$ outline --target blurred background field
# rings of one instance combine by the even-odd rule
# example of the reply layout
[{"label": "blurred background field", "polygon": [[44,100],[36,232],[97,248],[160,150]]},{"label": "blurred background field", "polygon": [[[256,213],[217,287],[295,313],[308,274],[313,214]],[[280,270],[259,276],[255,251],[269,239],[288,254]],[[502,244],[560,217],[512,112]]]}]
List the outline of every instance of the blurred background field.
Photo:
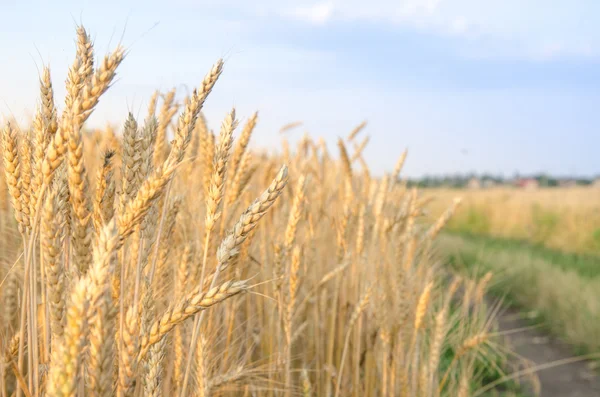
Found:
[{"label": "blurred background field", "polygon": [[430,205],[431,215],[434,218],[444,210],[444,204],[449,199],[458,195],[463,198],[462,209],[450,220],[447,230],[458,232],[522,241],[535,245],[571,253],[597,254],[600,250],[600,187],[596,186],[566,187],[530,189],[507,187],[483,189],[428,189],[423,192],[434,199]]},{"label": "blurred background field", "polygon": [[596,185],[567,187],[539,188],[500,187],[455,189],[447,188],[424,189],[424,195],[432,199],[428,216],[434,218],[442,212],[442,203],[452,197],[459,196],[463,198],[461,208],[454,214],[437,246],[440,252],[451,266],[472,275],[493,271],[495,283],[491,287],[494,294],[503,297],[523,310],[532,324],[542,325],[549,331],[570,344],[576,353],[599,352],[600,345],[600,188]]}]

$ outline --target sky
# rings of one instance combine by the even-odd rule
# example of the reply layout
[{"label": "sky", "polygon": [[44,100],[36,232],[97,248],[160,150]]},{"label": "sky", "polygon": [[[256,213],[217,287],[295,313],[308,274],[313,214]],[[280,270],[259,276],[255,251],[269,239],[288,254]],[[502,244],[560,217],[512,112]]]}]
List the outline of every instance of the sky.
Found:
[{"label": "sky", "polygon": [[471,172],[509,175],[541,172],[587,176],[600,175],[600,100],[600,2],[593,0],[401,0],[285,1],[281,0],[65,1],[32,1],[0,0],[0,77],[0,118],[13,117],[26,124],[38,101],[38,75],[43,65],[50,64],[58,103],[63,103],[65,74],[75,52],[75,27],[81,22],[93,38],[98,58],[121,43],[129,50],[113,87],[106,93],[88,123],[95,128],[110,122],[122,125],[129,111],[143,118],[148,99],[155,89],[166,91],[176,86],[181,97],[198,84],[217,59],[225,59],[224,72],[203,108],[211,128],[218,130],[221,120],[233,106],[242,122],[254,111],[259,110],[259,123],[252,140],[254,146],[274,148],[280,144],[279,127],[293,121],[303,121],[303,126],[288,133],[292,142],[306,133],[324,137],[334,152],[337,137],[344,137],[363,120],[368,122],[363,134],[371,136],[364,156],[375,174],[390,170],[405,147],[409,152],[404,174],[410,177]]}]

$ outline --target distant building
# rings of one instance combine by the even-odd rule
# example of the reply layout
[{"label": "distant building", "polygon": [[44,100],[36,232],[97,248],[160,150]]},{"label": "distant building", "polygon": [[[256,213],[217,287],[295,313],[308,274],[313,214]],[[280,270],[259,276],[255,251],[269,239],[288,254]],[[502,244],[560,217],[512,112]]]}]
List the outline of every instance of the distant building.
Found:
[{"label": "distant building", "polygon": [[479,189],[481,186],[480,180],[477,178],[474,177],[468,180],[467,187],[469,189]]},{"label": "distant building", "polygon": [[539,187],[539,183],[536,179],[530,178],[524,178],[516,181],[516,186],[525,189],[536,189]]},{"label": "distant building", "polygon": [[484,181],[483,179],[482,186],[484,188],[491,188],[497,185],[495,181],[490,179],[485,179]]},{"label": "distant building", "polygon": [[565,179],[567,180],[561,180],[558,182],[558,186],[563,187],[573,187],[577,185],[577,183],[575,180],[569,179]]}]

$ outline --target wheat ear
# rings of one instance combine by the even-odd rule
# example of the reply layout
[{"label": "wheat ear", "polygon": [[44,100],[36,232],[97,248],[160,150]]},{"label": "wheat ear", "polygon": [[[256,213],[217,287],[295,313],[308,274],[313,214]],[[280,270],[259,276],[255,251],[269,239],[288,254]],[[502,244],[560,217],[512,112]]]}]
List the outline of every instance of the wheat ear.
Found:
[{"label": "wheat ear", "polygon": [[48,377],[47,391],[49,396],[58,397],[76,397],[76,390],[80,377],[83,352],[87,339],[87,335],[89,302],[87,296],[89,284],[86,278],[81,278],[72,289],[70,302],[67,309],[64,337],[60,342],[55,351],[52,352],[52,363]]},{"label": "wheat ear", "polygon": [[231,280],[224,283],[206,292],[201,292],[198,290],[188,294],[174,306],[170,308],[155,321],[150,327],[148,332],[143,334],[141,338],[141,344],[140,357],[144,356],[149,348],[167,335],[174,327],[197,313],[225,300],[246,290],[247,286],[246,281],[235,281]]}]

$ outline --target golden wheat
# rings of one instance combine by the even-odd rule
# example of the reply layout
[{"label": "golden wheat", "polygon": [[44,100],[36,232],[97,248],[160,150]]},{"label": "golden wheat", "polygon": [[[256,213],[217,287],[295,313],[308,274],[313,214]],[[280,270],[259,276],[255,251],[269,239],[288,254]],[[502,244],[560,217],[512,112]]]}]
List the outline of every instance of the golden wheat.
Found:
[{"label": "golden wheat", "polygon": [[[68,72],[64,112],[57,114],[50,69],[44,68],[40,82],[40,104],[29,129],[5,122],[2,128],[3,171],[0,180],[0,290],[4,307],[0,317],[0,396],[169,396],[279,395],[336,396],[456,395],[469,392],[463,378],[476,385],[479,379],[471,351],[488,340],[483,293],[491,275],[476,284],[475,299],[467,298],[467,304],[481,309],[462,312],[460,299],[451,300],[458,283],[451,284],[450,294],[443,294],[448,274],[435,265],[431,242],[454,212],[457,201],[430,228],[422,227],[423,199],[416,190],[408,191],[398,179],[407,154],[403,151],[393,171],[381,177],[371,174],[362,155],[370,137],[355,143],[366,122],[338,141],[340,159],[336,161],[321,138],[315,142],[306,134],[295,148],[284,140],[283,153],[267,155],[250,149],[249,143],[258,121],[257,112],[250,115],[238,139],[234,137],[237,121],[234,109],[224,119],[217,142],[201,111],[223,70],[222,59],[213,65],[196,90],[179,103],[175,89],[162,96],[162,105],[157,113],[158,91],[149,99],[147,116],[140,125],[130,113],[120,128],[90,131],[85,123],[113,81],[126,53],[120,46],[104,57],[96,57],[89,33],[78,26],[75,58]],[[454,347],[456,364],[440,375],[440,358],[446,345]],[[460,334],[448,336],[449,319],[458,316],[462,324]],[[283,127],[282,133],[301,124],[293,123]]]}]

